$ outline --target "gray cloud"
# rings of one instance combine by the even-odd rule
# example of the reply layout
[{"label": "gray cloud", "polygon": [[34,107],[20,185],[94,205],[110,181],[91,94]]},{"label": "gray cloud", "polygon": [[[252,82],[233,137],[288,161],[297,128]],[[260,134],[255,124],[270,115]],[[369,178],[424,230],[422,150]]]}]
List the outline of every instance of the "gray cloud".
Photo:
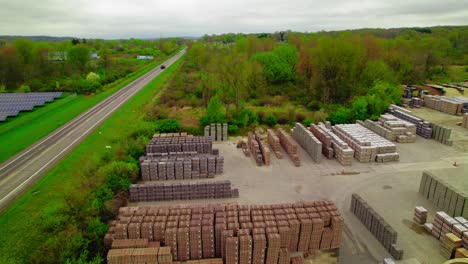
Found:
[{"label": "gray cloud", "polygon": [[468,25],[468,1],[464,0],[386,0],[330,0],[326,1],[310,0],[260,0],[256,1],[242,0],[233,1],[223,0],[153,0],[101,0],[97,1],[89,0],[0,0],[0,35],[45,35],[107,38],[177,36],[187,35],[196,36],[206,34],[233,32],[271,32],[288,29],[299,31],[310,31],[348,29],[367,27],[394,27],[448,25]]}]

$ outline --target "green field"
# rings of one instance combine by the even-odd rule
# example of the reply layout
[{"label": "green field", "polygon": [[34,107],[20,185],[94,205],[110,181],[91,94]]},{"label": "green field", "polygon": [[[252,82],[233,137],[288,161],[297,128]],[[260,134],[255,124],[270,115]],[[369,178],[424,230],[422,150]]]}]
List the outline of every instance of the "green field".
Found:
[{"label": "green field", "polygon": [[[33,111],[21,113],[18,117],[11,118],[6,122],[0,123],[0,146],[8,146],[0,148],[0,163],[6,160],[66,123],[72,119],[101,101],[110,95],[163,62],[161,61],[155,61],[132,73],[125,78],[117,81],[106,87],[104,91],[95,95],[85,96],[87,95],[64,95],[63,98],[57,100]],[[172,53],[169,57],[174,56]]]},{"label": "green field", "polygon": [[[116,151],[120,138],[137,129],[139,125],[144,125],[143,119],[146,105],[153,100],[154,96],[173,75],[179,67],[183,59],[182,57],[172,66],[165,71],[116,112],[101,126],[91,135],[81,143],[78,147],[53,169],[49,172],[28,191],[2,214],[0,220],[0,263],[28,263],[32,254],[44,242],[45,234],[39,228],[45,220],[64,204],[64,197],[71,193],[82,193],[79,187],[86,175],[84,175],[87,167],[97,164],[100,157],[109,151]],[[105,148],[106,146],[115,147],[112,149]],[[129,126],[130,122],[134,125]]]}]

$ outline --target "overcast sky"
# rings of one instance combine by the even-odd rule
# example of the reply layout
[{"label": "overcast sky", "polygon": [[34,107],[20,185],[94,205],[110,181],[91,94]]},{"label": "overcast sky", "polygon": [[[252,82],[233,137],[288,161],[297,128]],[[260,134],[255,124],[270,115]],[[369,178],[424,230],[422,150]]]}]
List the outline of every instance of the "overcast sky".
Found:
[{"label": "overcast sky", "polygon": [[348,29],[368,27],[381,27],[385,28],[400,27],[447,25],[468,25],[468,0],[261,0],[201,0],[197,1],[181,0],[54,0],[0,0],[0,35],[36,35],[71,36],[93,38],[148,38],[174,36],[200,36],[204,34],[215,34],[233,32],[272,32],[289,29],[296,31],[310,31]]}]

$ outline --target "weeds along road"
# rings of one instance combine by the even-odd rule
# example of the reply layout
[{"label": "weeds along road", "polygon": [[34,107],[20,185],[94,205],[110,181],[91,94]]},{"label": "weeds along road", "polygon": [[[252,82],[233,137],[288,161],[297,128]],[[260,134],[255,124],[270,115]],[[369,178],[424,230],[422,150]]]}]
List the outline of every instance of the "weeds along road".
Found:
[{"label": "weeds along road", "polygon": [[[115,111],[148,84],[163,71],[159,65],[147,73],[111,95],[96,105],[42,139],[23,151],[1,164],[0,165],[0,211],[3,211],[13,201],[37,181],[43,175],[63,158],[110,116]],[[185,53],[185,49],[163,63],[167,67],[171,65]]]}]

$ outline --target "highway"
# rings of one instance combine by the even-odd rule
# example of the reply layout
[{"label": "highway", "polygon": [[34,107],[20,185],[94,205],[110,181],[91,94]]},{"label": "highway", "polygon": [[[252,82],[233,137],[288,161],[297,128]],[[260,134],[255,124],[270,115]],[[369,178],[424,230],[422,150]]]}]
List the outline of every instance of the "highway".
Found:
[{"label": "highway", "polygon": [[[111,95],[96,105],[75,118],[37,142],[0,165],[0,211],[4,210],[10,203],[16,199],[59,162],[118,109],[126,102],[136,94],[163,71],[158,64],[158,66],[126,86]],[[163,63],[166,67],[166,69],[184,54],[187,51],[185,49]]]}]

